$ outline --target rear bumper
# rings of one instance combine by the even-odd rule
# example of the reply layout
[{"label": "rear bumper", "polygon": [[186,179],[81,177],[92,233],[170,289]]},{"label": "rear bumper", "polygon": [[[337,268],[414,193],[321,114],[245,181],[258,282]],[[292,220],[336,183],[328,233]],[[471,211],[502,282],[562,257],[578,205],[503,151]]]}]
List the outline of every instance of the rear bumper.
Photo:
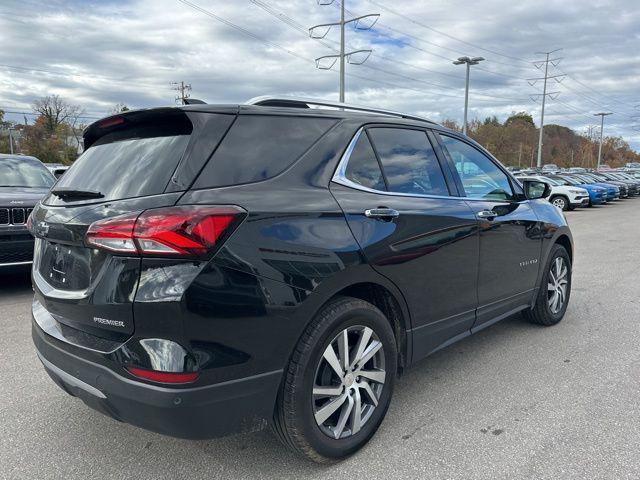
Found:
[{"label": "rear bumper", "polygon": [[70,394],[79,398],[90,407],[118,420],[163,434],[181,438],[196,439],[212,438],[239,432],[261,430],[271,418],[282,373],[280,370],[216,384],[191,388],[171,388],[146,384],[126,378],[106,367],[79,357],[64,349],[58,340],[46,334],[34,320],[32,324],[32,336],[38,356],[47,372],[57,385]]}]

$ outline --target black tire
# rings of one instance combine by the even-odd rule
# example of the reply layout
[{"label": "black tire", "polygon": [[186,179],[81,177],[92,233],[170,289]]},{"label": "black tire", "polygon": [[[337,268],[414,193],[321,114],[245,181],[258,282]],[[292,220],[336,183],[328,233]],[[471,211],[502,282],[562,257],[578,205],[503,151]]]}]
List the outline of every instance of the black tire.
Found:
[{"label": "black tire", "polygon": [[[572,266],[569,255],[563,246],[557,244],[552,247],[542,277],[540,288],[533,309],[523,311],[524,317],[530,322],[536,324],[546,326],[554,325],[560,322],[564,316],[570,299],[571,287]],[[566,293],[561,307],[555,312],[551,310],[550,302],[548,284],[553,282],[551,270],[553,266],[558,258],[561,258],[567,268],[566,279]]]},{"label": "black tire", "polygon": [[[306,328],[293,353],[288,366],[285,370],[282,384],[276,404],[272,425],[272,429],[278,438],[288,447],[317,463],[332,463],[350,456],[366,444],[379,427],[386,413],[392,396],[397,370],[397,347],[393,329],[387,319],[377,307],[362,300],[349,297],[338,297],[326,305]],[[323,354],[335,337],[349,327],[354,328],[367,327],[373,330],[378,339],[382,344],[382,354],[385,374],[377,404],[358,432],[345,438],[334,439],[327,434],[316,421],[314,411],[316,407],[313,391]],[[345,391],[344,383],[341,388]]]},{"label": "black tire", "polygon": [[551,197],[549,201],[554,205],[560,208],[564,211],[568,210],[570,204],[568,198],[562,195],[558,195]]}]

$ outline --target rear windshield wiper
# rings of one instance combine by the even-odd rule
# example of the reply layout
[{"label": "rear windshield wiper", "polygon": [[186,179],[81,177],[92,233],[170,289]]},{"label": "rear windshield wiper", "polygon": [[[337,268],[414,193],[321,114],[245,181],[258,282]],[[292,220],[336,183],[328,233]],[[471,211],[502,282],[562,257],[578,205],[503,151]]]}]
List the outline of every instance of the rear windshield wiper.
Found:
[{"label": "rear windshield wiper", "polygon": [[51,191],[51,193],[57,196],[62,199],[83,198],[103,198],[104,196],[101,192],[89,190],[83,190],[68,188],[59,188]]}]

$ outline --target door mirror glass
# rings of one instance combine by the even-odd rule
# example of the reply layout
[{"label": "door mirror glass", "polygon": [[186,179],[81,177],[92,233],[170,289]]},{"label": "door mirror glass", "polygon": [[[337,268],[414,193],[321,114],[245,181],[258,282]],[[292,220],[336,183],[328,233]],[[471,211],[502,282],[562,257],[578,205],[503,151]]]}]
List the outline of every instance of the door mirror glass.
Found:
[{"label": "door mirror glass", "polygon": [[550,195],[551,191],[550,185],[542,181],[532,180],[523,180],[523,186],[525,194],[528,199],[537,199],[546,198]]}]

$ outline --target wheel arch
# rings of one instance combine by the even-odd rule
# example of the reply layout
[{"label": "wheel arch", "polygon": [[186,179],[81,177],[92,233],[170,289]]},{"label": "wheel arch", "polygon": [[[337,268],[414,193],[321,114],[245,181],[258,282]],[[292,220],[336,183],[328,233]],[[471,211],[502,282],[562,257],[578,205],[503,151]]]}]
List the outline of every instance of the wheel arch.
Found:
[{"label": "wheel arch", "polygon": [[379,283],[369,282],[360,282],[349,286],[336,293],[332,298],[340,296],[347,296],[360,299],[372,304],[378,308],[385,316],[393,328],[398,349],[398,370],[400,374],[407,365],[408,345],[407,337],[408,321],[404,313],[400,302],[389,289]]},{"label": "wheel arch", "polygon": [[368,265],[364,264],[357,267],[348,274],[340,274],[321,283],[301,306],[300,318],[305,320],[303,330],[322,309],[330,302],[336,298],[346,296],[360,299],[368,302],[380,309],[392,326],[396,339],[399,357],[398,361],[399,373],[411,362],[412,344],[410,337],[412,326],[410,313],[405,298],[397,287],[389,280],[376,272]]},{"label": "wheel arch", "polygon": [[573,265],[573,245],[571,240],[568,235],[563,233],[564,234],[561,234],[555,239],[554,244],[557,244],[563,246],[567,252],[569,256],[571,262]]}]

